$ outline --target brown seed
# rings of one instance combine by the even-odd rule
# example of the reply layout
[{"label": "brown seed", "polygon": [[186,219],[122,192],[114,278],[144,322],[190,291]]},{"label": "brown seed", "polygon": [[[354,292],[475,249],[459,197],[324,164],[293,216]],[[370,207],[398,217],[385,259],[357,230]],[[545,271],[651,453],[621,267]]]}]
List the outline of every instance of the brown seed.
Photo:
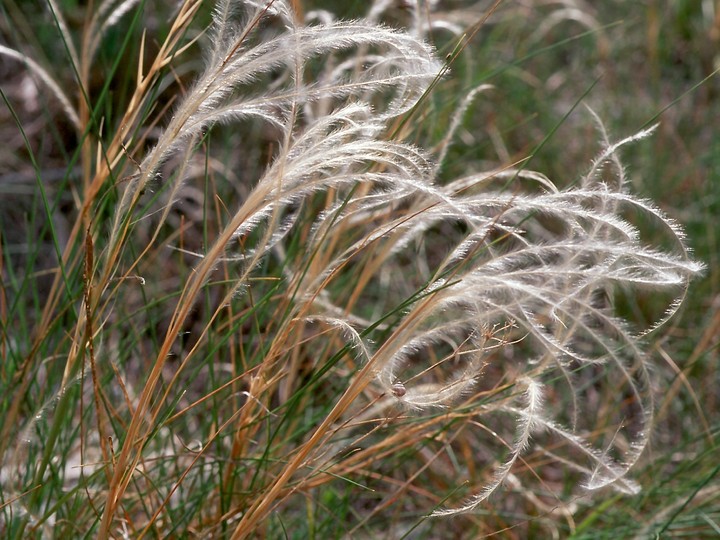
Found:
[{"label": "brown seed", "polygon": [[405,395],[406,393],[406,389],[402,383],[400,382],[395,382],[391,387],[391,389],[393,393],[396,397],[401,397]]}]

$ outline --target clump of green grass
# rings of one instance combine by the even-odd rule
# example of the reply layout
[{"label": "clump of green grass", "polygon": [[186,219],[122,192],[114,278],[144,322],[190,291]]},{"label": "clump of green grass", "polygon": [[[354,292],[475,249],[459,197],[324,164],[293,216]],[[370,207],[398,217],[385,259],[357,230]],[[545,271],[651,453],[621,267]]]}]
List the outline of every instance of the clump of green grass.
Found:
[{"label": "clump of green grass", "polygon": [[[619,154],[622,147],[651,135],[652,127],[615,141],[590,111],[602,149],[573,186],[564,189],[522,160],[455,176],[456,137],[466,110],[490,88],[479,80],[444,120],[445,132],[433,141],[423,140],[434,92],[468,42],[461,37],[443,62],[425,39],[435,31],[456,35],[459,25],[425,18],[418,6],[387,14],[388,3],[376,2],[365,20],[339,21],[326,11],[301,11],[285,2],[219,1],[206,28],[202,1],[185,0],[171,16],[162,41],[147,38],[135,2],[104,2],[85,20],[78,43],[59,5],[47,3],[78,85],[75,98],[27,53],[3,46],[0,54],[25,66],[66,117],[56,125],[67,168],[58,187],[47,188],[39,150],[10,98],[4,99],[33,166],[37,196],[22,228],[25,257],[8,250],[20,242],[3,219],[3,423],[1,443],[3,531],[11,537],[88,533],[102,537],[186,534],[218,537],[281,536],[303,522],[308,537],[333,529],[351,536],[376,533],[384,522],[409,534],[428,516],[475,515],[493,507],[492,494],[508,488],[519,491],[534,512],[545,513],[583,489],[638,493],[632,473],[652,435],[655,392],[643,343],[679,309],[692,276],[703,268],[688,255],[681,229],[651,202],[633,196]],[[120,90],[92,82],[92,69],[120,20],[130,26],[114,57],[137,56],[137,69],[121,73],[119,60],[108,65],[108,79],[124,82]],[[668,309],[638,329],[615,304],[639,290],[658,295]],[[204,57],[195,77],[183,77],[181,66],[197,47]],[[377,24],[385,17],[406,19],[410,32]],[[75,146],[63,146],[62,130],[72,130]],[[660,233],[661,243],[644,235],[648,226]]]}]

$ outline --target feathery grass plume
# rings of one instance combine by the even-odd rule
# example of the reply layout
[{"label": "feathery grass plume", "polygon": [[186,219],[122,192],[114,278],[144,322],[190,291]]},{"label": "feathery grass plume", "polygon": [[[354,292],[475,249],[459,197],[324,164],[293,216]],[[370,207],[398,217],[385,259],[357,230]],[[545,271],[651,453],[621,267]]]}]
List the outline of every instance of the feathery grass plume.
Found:
[{"label": "feathery grass plume", "polygon": [[[181,95],[163,129],[153,131],[153,144],[139,134],[141,112],[159,86],[159,72],[187,47],[181,39],[201,2],[182,2],[170,34],[145,77],[141,68],[130,106],[87,188],[73,237],[86,239],[63,254],[78,295],[69,301],[76,319],[53,354],[66,360],[60,385],[25,424],[17,448],[42,457],[13,488],[11,506],[22,521],[14,536],[46,527],[68,492],[91,503],[84,511],[100,537],[170,535],[183,528],[236,539],[259,533],[278,509],[296,512],[298,495],[312,500],[318,489],[340,480],[355,485],[367,481],[371,498],[351,506],[362,522],[412,493],[436,517],[473,512],[509,480],[516,486],[538,481],[559,500],[566,486],[551,477],[560,465],[573,485],[635,493],[640,487],[627,475],[648,443],[653,421],[653,384],[642,340],[677,312],[692,276],[703,268],[690,257],[680,228],[651,203],[631,196],[618,151],[653,132],[648,129],[614,143],[598,120],[602,151],[575,185],[565,190],[542,173],[512,166],[443,181],[438,180],[465,112],[489,85],[477,85],[459,105],[433,155],[416,143],[406,115],[416,112],[446,66],[420,37],[428,34],[419,2],[408,2],[413,35],[378,24],[391,3],[374,1],[368,20],[337,21],[326,12],[310,12],[305,24],[287,1],[219,0],[213,12],[203,70]],[[108,28],[135,6],[135,1],[106,0],[89,20],[96,32],[72,58],[87,70]],[[645,328],[632,327],[618,306],[621,296],[650,290],[668,300],[668,310]],[[199,194],[200,216],[172,221],[190,184]],[[114,175],[123,178],[111,209],[93,199]],[[467,491],[448,495],[422,485],[425,478],[442,479],[438,485],[457,485],[469,478]],[[42,482],[51,472],[63,476],[62,490],[21,494]],[[643,233],[644,221],[665,233],[663,246],[649,245]],[[133,141],[134,172],[123,177],[124,153]],[[80,430],[60,422],[77,407]],[[386,499],[378,500],[371,482],[388,483]],[[137,273],[145,283],[134,290],[126,281]],[[56,467],[52,458],[61,447],[66,463]],[[216,185],[236,177],[237,183],[224,191]],[[71,462],[81,463],[80,474],[67,472]],[[46,430],[42,416],[56,416]],[[61,16],[60,33],[70,34]]]},{"label": "feathery grass plume", "polygon": [[[215,123],[252,119],[259,120],[285,132],[285,141],[294,128],[299,108],[319,100],[364,99],[385,89],[392,93],[383,113],[376,107],[374,114],[376,122],[402,114],[413,106],[439,71],[438,65],[429,47],[400,32],[367,24],[341,22],[305,27],[296,27],[288,7],[283,2],[244,4],[245,8],[256,8],[239,26],[235,21],[236,1],[219,3],[214,28],[216,39],[207,68],[178,108],[154,148],[142,162],[138,176],[125,192],[117,220],[124,215],[122,211],[137,202],[139,195],[164,161],[191,138]],[[303,83],[304,65],[315,57],[363,46],[384,47],[385,53],[352,58],[351,67],[343,64],[333,72],[329,80],[320,80],[315,84]],[[261,20],[271,16],[278,17],[287,30],[257,43],[251,41]],[[276,74],[280,79],[259,96],[247,94],[238,89],[267,74]],[[347,80],[345,71],[358,65],[363,65],[362,72]],[[116,220],[115,231],[121,226]]]},{"label": "feathery grass plume", "polygon": [[[645,359],[636,338],[607,302],[612,286],[684,287],[690,275],[700,268],[683,253],[669,254],[642,246],[638,230],[618,213],[619,207],[630,207],[665,220],[656,209],[623,193],[622,173],[615,155],[620,146],[648,133],[608,145],[578,188],[560,192],[535,173],[518,173],[541,187],[523,194],[509,171],[434,186],[427,159],[418,149],[380,138],[387,119],[410,110],[439,69],[426,48],[403,34],[357,22],[298,27],[282,3],[258,7],[235,32],[226,30],[228,9],[221,10],[224,36],[211,56],[208,68],[180,105],[164,134],[141,165],[141,179],[127,190],[133,198],[169,155],[214,122],[256,117],[280,130],[278,154],[207,253],[186,288],[156,364],[157,371],[192,303],[230,242],[250,236],[262,222],[264,231],[237,285],[246,281],[261,256],[285,237],[288,229],[279,218],[291,205],[298,205],[315,193],[333,191],[337,201],[316,218],[305,251],[319,263],[285,264],[286,280],[300,302],[290,309],[292,316],[278,332],[260,373],[282,364],[283,339],[298,322],[322,319],[303,318],[320,295],[343,311],[353,311],[336,284],[354,272],[369,272],[367,288],[383,268],[398,268],[397,260],[424,240],[429,231],[449,224],[462,230],[445,249],[433,244],[431,256],[446,255],[437,263],[426,262],[424,275],[414,267],[415,278],[404,272],[384,286],[391,292],[379,313],[391,312],[404,294],[410,298],[404,314],[395,322],[336,407],[241,520],[238,533],[259,520],[306,459],[322,449],[331,425],[356,409],[350,406],[374,377],[386,393],[411,408],[452,407],[478,387],[496,343],[511,359],[515,371],[501,388],[518,385],[528,388],[528,409],[513,408],[502,400],[493,405],[492,387],[482,388],[483,404],[472,413],[482,421],[491,414],[515,416],[519,429],[508,459],[485,490],[465,504],[438,514],[471,510],[498,488],[528,444],[534,428],[541,426],[545,437],[588,462],[588,487],[632,486],[622,479],[646,445],[653,407]],[[594,427],[585,423],[583,388],[603,375],[632,401],[632,423],[614,425],[607,440],[593,444],[582,435]],[[313,84],[304,83],[303,67],[315,56],[359,46],[381,46],[390,52],[345,60]],[[248,41],[261,16],[278,16],[285,27],[258,44]],[[235,91],[263,73],[277,73],[280,81],[260,96]],[[373,94],[391,88],[398,91],[384,111],[370,111]],[[573,396],[567,413],[564,397],[541,404],[539,387],[552,387],[556,396]],[[618,179],[615,188],[595,178],[608,161]],[[327,99],[339,103],[350,97],[356,102],[337,108],[327,105]],[[363,255],[372,261],[360,271],[353,262]],[[157,378],[150,378],[142,393],[149,399]],[[322,102],[323,114],[311,114],[314,102]],[[309,111],[304,124],[297,119],[301,110]],[[502,189],[509,178],[515,190]],[[365,66],[350,79],[355,65]],[[504,328],[501,336],[487,329]],[[544,418],[560,416],[560,424]],[[343,327],[336,316],[331,326]]]},{"label": "feathery grass plume", "polygon": [[[612,311],[613,288],[674,289],[682,297],[690,277],[703,267],[689,259],[679,229],[648,202],[636,199],[624,192],[624,173],[615,154],[621,146],[650,134],[650,129],[606,147],[576,188],[558,192],[543,176],[515,170],[460,179],[445,186],[445,199],[430,198],[422,191],[404,215],[368,234],[373,241],[381,239],[392,247],[375,251],[374,269],[398,267],[394,259],[427,239],[428,231],[444,222],[463,222],[465,232],[452,247],[444,246],[448,255],[425,276],[427,283],[369,362],[387,394],[412,409],[453,406],[474,389],[485,400],[508,389],[495,380],[483,388],[481,379],[491,363],[503,362],[505,385],[528,387],[528,409],[511,408],[502,400],[479,405],[473,414],[480,420],[497,414],[515,416],[519,426],[510,457],[483,491],[458,507],[435,511],[435,515],[449,515],[473,510],[503,483],[515,462],[529,444],[533,431],[540,431],[539,440],[549,439],[567,450],[587,473],[585,485],[591,490],[610,485],[624,492],[636,492],[637,486],[625,477],[646,446],[652,422],[653,404],[647,361],[639,343],[645,332],[634,332]],[[593,425],[582,420],[595,417],[588,410],[588,383],[598,384],[603,378],[631,404],[628,410],[618,412],[617,423],[605,427],[610,434],[600,445],[592,442]],[[676,248],[674,253],[643,246],[639,229],[623,216],[629,210],[647,215],[663,224]],[[525,194],[492,189],[490,180],[502,186],[513,176],[533,179],[543,191]],[[605,183],[599,169],[610,165],[615,186]],[[540,387],[552,387],[555,398],[540,402]],[[411,273],[401,273],[399,280],[384,287],[401,289]],[[335,220],[336,225],[358,216],[348,211]],[[329,266],[327,272],[332,273],[348,260],[344,257]],[[672,303],[664,320],[676,311],[678,303]],[[365,239],[350,248],[353,257]],[[371,210],[377,220],[377,210],[373,200]],[[441,246],[432,246],[431,252],[436,255]]]},{"label": "feathery grass plume", "polygon": [[[320,191],[347,189],[348,184],[395,185],[409,194],[421,188],[442,195],[421,179],[428,169],[422,154],[411,146],[377,138],[387,120],[412,108],[440,69],[429,47],[400,32],[359,22],[297,27],[284,2],[245,4],[250,11],[237,15],[228,3],[221,3],[216,11],[218,39],[209,59],[209,65],[181,103],[153,149],[140,164],[140,171],[126,189],[114,220],[111,245],[127,237],[129,218],[143,191],[165,161],[205,129],[218,122],[256,118],[278,130],[280,147],[273,162],[212,244],[185,287],[130,426],[127,442],[138,436],[168,354],[201,289],[224,254],[229,243],[249,234],[265,220],[265,230],[253,257],[226,297],[230,299],[244,286],[258,259],[281,235],[276,234],[282,209]],[[336,54],[359,47],[369,47],[375,51],[355,60],[364,65],[361,73],[349,75],[347,66],[334,70],[330,79],[307,85],[303,74],[306,64],[319,55]],[[127,489],[129,478],[123,472],[127,466],[134,467],[141,456],[126,443],[119,454],[101,528],[106,531],[120,494]],[[318,100],[341,102],[350,99],[355,101],[316,118],[309,114],[306,126],[298,119],[301,112]],[[261,96],[242,91],[242,87],[269,73],[278,78]],[[279,27],[264,40],[255,38],[264,20]],[[369,107],[381,91],[384,99],[383,109]],[[188,364],[192,350],[179,368]],[[159,409],[154,407],[151,418],[157,417]],[[282,346],[279,339],[272,348]]]},{"label": "feathery grass plume", "polygon": [[[492,357],[487,342],[494,339],[503,352],[507,382],[524,380],[534,389],[551,384],[558,399],[543,406],[532,398],[532,414],[504,405],[483,405],[476,414],[481,418],[496,413],[513,413],[521,426],[509,459],[484,491],[458,508],[438,511],[436,516],[472,510],[498,488],[529,441],[532,425],[590,464],[581,468],[588,471],[586,486],[593,490],[610,484],[622,491],[637,491],[635,484],[624,478],[647,444],[654,409],[647,362],[639,343],[645,332],[634,332],[612,310],[613,288],[673,289],[682,297],[690,277],[703,267],[689,259],[679,229],[649,202],[636,199],[625,192],[624,172],[616,155],[619,147],[648,135],[649,129],[612,145],[603,132],[606,147],[576,188],[560,192],[542,175],[515,170],[460,179],[445,186],[445,198],[430,198],[422,191],[404,214],[368,234],[373,242],[381,240],[390,246],[375,252],[374,269],[398,267],[393,258],[426,239],[429,230],[445,222],[461,222],[467,232],[448,248],[444,237],[446,257],[425,275],[427,283],[390,335],[381,344],[370,362],[387,394],[414,409],[451,406],[478,384]],[[621,411],[609,437],[596,448],[582,434],[591,433],[594,425],[585,425],[588,382],[604,378],[632,404],[629,411]],[[643,246],[639,229],[624,216],[630,211],[646,215],[666,228],[674,253]],[[492,189],[492,182],[503,188],[512,177],[532,179],[542,190],[523,194],[519,190]],[[346,219],[358,223],[357,214],[348,210],[333,221],[336,227]],[[385,288],[403,290],[403,284],[413,273],[405,273]],[[348,261],[345,255],[328,266],[325,275],[332,274]],[[368,241],[365,237],[347,251],[354,256]],[[445,372],[432,382],[418,383],[434,371]],[[446,364],[465,366],[448,378]],[[450,344],[447,355],[436,353],[441,342]],[[499,338],[486,328],[511,330]],[[676,311],[678,304],[673,302],[660,324]],[[546,415],[559,416],[568,428],[547,419]],[[368,200],[375,221],[378,213],[375,200]],[[491,385],[477,394],[486,395],[495,391]],[[443,247],[431,246],[435,256]],[[413,364],[409,375],[403,374],[409,364]]]}]

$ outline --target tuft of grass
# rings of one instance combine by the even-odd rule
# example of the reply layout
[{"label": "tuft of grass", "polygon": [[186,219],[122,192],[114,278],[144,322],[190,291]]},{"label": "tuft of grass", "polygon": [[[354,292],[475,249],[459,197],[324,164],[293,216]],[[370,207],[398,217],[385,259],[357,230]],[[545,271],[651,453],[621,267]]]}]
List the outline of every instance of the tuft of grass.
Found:
[{"label": "tuft of grass", "polygon": [[[1,410],[0,447],[0,531],[9,538],[75,536],[333,537],[441,537],[456,531],[490,534],[650,535],[715,523],[712,454],[716,418],[705,419],[691,372],[714,354],[715,316],[683,363],[662,336],[676,333],[675,316],[691,294],[689,284],[705,267],[691,256],[682,228],[652,201],[632,194],[643,185],[624,166],[619,153],[644,147],[666,129],[646,121],[679,109],[653,106],[617,139],[604,127],[605,107],[577,108],[625,76],[592,73],[578,86],[569,83],[578,60],[567,51],[582,50],[612,68],[612,34],[621,26],[575,3],[471,6],[378,1],[348,21],[308,1],[184,0],[171,10],[133,0],[106,0],[87,10],[48,0],[39,19],[11,0],[6,5],[0,58],[7,81],[2,91],[9,136],[2,187],[13,198],[0,217]],[[683,413],[702,420],[704,432],[691,432],[680,447],[657,424]],[[599,142],[599,153],[589,161],[570,132]],[[655,509],[650,518],[626,524],[633,504]],[[520,16],[540,19],[529,34],[513,25]],[[644,479],[671,469],[663,481],[641,491]],[[658,68],[665,44],[647,42]],[[476,52],[495,53],[497,64],[477,62]],[[684,481],[687,464],[699,467],[699,476]],[[606,497],[596,510],[584,501]],[[496,106],[498,91],[510,105]]]}]

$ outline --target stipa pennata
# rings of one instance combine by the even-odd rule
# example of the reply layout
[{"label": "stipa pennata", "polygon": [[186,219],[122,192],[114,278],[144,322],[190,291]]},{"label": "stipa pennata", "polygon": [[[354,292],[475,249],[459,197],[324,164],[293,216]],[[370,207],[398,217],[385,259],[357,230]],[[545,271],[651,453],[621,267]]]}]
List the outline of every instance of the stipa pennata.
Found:
[{"label": "stipa pennata", "polygon": [[[471,512],[507,481],[567,496],[572,486],[636,492],[638,487],[628,476],[650,437],[654,404],[643,333],[612,309],[616,290],[667,292],[670,310],[655,322],[660,326],[677,310],[690,278],[702,268],[689,257],[680,229],[651,203],[632,196],[618,154],[622,147],[650,134],[651,129],[614,142],[597,121],[601,150],[587,172],[568,190],[538,172],[502,163],[488,172],[450,173],[455,138],[467,140],[463,115],[490,87],[485,84],[467,90],[464,100],[430,99],[451,77],[446,68],[460,53],[441,57],[424,39],[437,30],[460,36],[457,26],[426,15],[417,2],[398,3],[411,31],[379,25],[390,2],[373,2],[367,20],[339,21],[323,10],[299,14],[286,1],[218,1],[209,28],[195,33],[190,23],[204,2],[182,1],[154,61],[143,40],[137,73],[115,135],[110,132],[116,113],[99,122],[105,103],[79,114],[57,84],[53,89],[80,137],[95,137],[89,117],[104,128],[83,150],[84,185],[67,191],[79,194],[77,225],[68,227],[67,243],[39,337],[27,350],[52,354],[53,363],[27,364],[26,388],[58,393],[49,400],[20,395],[6,408],[18,419],[28,410],[17,452],[0,436],[0,449],[13,456],[13,471],[25,456],[45,456],[6,499],[24,525],[51,523],[50,514],[77,497],[90,497],[88,517],[106,537],[131,522],[138,535],[197,529],[208,535],[234,528],[236,538],[272,530],[273,518],[315,511],[351,485],[373,485],[346,498],[360,526],[408,490],[419,516],[446,503],[435,515]],[[87,54],[75,54],[69,37],[67,53],[81,63],[93,57],[101,36],[135,2],[105,2],[91,19]],[[62,445],[82,466],[60,490],[45,480],[65,470],[50,459]],[[190,81],[176,65],[196,44],[203,47],[204,68]],[[661,249],[644,240],[639,223],[647,220],[666,237]],[[63,427],[61,416],[76,409],[83,429]],[[96,370],[86,370],[84,343],[93,343]],[[77,261],[86,263],[85,277],[73,284]],[[605,391],[621,405],[599,409]],[[76,327],[53,334],[50,330],[68,318]],[[433,110],[443,101],[458,103],[456,112]],[[52,387],[54,359],[67,359]],[[166,108],[152,99],[173,95]],[[0,45],[0,55],[24,58]],[[87,246],[72,242],[87,230]],[[53,6],[60,32],[68,28]],[[378,505],[378,491],[388,488],[388,496]]]}]

